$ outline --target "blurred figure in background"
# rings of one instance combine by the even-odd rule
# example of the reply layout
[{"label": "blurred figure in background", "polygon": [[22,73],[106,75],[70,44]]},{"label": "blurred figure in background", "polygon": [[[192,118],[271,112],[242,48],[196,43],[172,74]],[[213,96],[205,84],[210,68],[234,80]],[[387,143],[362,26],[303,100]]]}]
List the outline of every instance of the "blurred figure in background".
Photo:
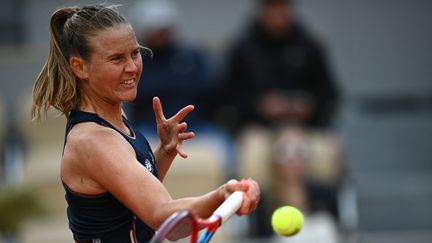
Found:
[{"label": "blurred figure in background", "polygon": [[[222,94],[228,98],[220,110],[224,124],[238,138],[240,150],[239,154],[245,158],[241,165],[242,169],[251,168],[262,174],[268,172],[263,178],[268,185],[273,206],[283,204],[291,204],[306,212],[312,212],[323,209],[337,217],[336,190],[339,178],[339,153],[338,142],[333,135],[323,135],[330,128],[339,103],[339,91],[327,65],[327,61],[320,43],[308,33],[302,25],[296,21],[292,0],[258,0],[254,17],[243,36],[237,41],[230,51],[226,68],[227,74]],[[257,225],[255,231],[259,234],[266,234],[265,229],[266,225]],[[269,218],[270,209],[262,209],[268,211],[261,213]],[[256,221],[266,223],[270,221],[266,218]],[[246,174],[257,176],[249,170]]]},{"label": "blurred figure in background", "polygon": [[[149,48],[152,53],[143,53],[143,74],[140,81],[136,100],[128,106],[128,112],[142,133],[146,134],[150,139],[157,138],[153,111],[151,106],[153,97],[158,96],[161,100],[167,115],[174,115],[180,108],[193,103],[195,108],[185,120],[196,134],[198,143],[205,144],[211,140],[211,148],[206,148],[208,154],[216,154],[219,159],[217,167],[222,168],[224,178],[232,178],[235,174],[235,168],[232,163],[234,151],[232,139],[224,130],[219,128],[214,121],[214,111],[217,99],[215,90],[218,90],[221,85],[216,59],[204,49],[193,45],[182,39],[179,23],[181,15],[174,2],[169,0],[146,0],[137,2],[131,12],[132,23],[137,31],[137,37],[140,44]],[[190,145],[192,150],[197,148]]]},{"label": "blurred figure in background", "polygon": [[[5,108],[0,107],[0,182],[0,189],[2,185],[11,186],[22,183],[23,175],[24,159],[27,149],[27,142],[23,135],[23,131],[19,125],[19,121],[18,116],[12,101],[7,101]],[[3,113],[4,117],[1,116]]]},{"label": "blurred figure in background", "polygon": [[202,50],[187,44],[182,41],[178,32],[179,13],[173,2],[166,0],[149,0],[138,2],[131,13],[132,21],[137,31],[138,42],[151,50],[152,54],[146,53],[143,57],[144,65],[142,78],[139,86],[137,99],[130,106],[132,117],[139,125],[144,133],[156,131],[151,103],[154,96],[160,97],[167,115],[174,115],[183,105],[196,104],[196,109],[187,119],[188,123],[193,124],[195,131],[205,128],[209,123],[211,106],[209,96],[215,88],[214,64],[209,55]]}]

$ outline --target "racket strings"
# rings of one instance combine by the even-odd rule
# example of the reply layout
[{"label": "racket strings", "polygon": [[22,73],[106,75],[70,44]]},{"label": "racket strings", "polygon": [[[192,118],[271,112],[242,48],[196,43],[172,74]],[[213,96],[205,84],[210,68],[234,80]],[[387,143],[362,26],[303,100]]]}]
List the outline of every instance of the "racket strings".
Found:
[{"label": "racket strings", "polygon": [[194,222],[192,218],[190,217],[185,217],[178,221],[176,224],[169,233],[168,233],[166,238],[170,240],[171,241],[177,241],[183,238],[190,236],[193,231],[194,226]]}]

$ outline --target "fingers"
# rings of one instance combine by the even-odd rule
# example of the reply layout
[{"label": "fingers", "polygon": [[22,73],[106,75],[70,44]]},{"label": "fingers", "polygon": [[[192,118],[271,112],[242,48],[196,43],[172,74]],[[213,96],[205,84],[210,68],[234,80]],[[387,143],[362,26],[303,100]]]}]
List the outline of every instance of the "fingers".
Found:
[{"label": "fingers", "polygon": [[240,181],[232,180],[226,183],[226,197],[235,191],[239,191],[239,190],[244,192],[243,200],[242,204],[240,208],[236,213],[240,215],[244,214],[248,214],[255,210],[257,207],[260,200],[260,191],[258,183],[254,180],[249,178],[250,179],[244,179]]},{"label": "fingers", "polygon": [[156,121],[158,124],[161,123],[166,120],[165,116],[164,115],[163,110],[160,99],[158,97],[154,97],[153,100],[153,108],[155,115]]},{"label": "fingers", "polygon": [[193,132],[189,132],[187,133],[182,133],[178,134],[178,136],[179,140],[184,141],[182,140],[187,140],[195,137],[195,133]]},{"label": "fingers", "polygon": [[[160,99],[158,97],[154,97],[153,100],[153,108],[155,115],[157,123],[160,123],[166,120],[161,103]],[[178,123],[182,121],[195,107],[192,105],[188,105],[180,110],[179,112],[170,119],[172,119],[176,122]]]},{"label": "fingers", "polygon": [[191,105],[187,106],[180,110],[177,114],[170,118],[166,120],[163,110],[160,99],[157,97],[153,97],[153,107],[157,124],[159,137],[163,146],[166,148],[165,151],[176,152],[182,157],[186,159],[188,155],[185,152],[182,146],[182,142],[195,137],[195,133],[191,132],[185,132],[188,128],[188,124],[182,121],[195,107]]},{"label": "fingers", "polygon": [[246,194],[249,201],[249,209],[250,211],[254,211],[257,207],[260,200],[260,190],[259,186],[257,182],[251,179],[247,179],[246,182],[248,185],[248,189]]},{"label": "fingers", "polygon": [[177,122],[181,122],[192,110],[194,110],[195,107],[193,105],[189,105],[183,108],[178,112],[177,113],[177,114],[172,117],[173,120]]},{"label": "fingers", "polygon": [[186,129],[187,131],[188,126],[186,122],[182,122],[182,123],[178,125],[178,140],[179,142],[177,146],[176,147],[177,153],[183,158],[187,158],[188,156],[185,152],[183,148],[182,143],[185,140],[187,140],[195,137],[195,133],[193,132],[189,132],[185,133]]},{"label": "fingers", "polygon": [[188,156],[186,152],[184,150],[180,142],[176,147],[177,153],[183,158],[187,158]]},{"label": "fingers", "polygon": [[189,125],[185,122],[183,122],[177,125],[177,127],[179,132],[181,133],[187,130],[188,126]]}]

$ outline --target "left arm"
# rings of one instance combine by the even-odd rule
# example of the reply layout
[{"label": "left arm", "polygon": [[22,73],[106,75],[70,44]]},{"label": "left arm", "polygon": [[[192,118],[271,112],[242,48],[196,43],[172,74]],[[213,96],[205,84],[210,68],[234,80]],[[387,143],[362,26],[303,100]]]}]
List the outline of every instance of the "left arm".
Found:
[{"label": "left arm", "polygon": [[329,66],[329,62],[324,50],[321,45],[317,44],[312,48],[313,54],[310,73],[311,75],[311,79],[314,83],[314,90],[313,90],[315,102],[315,110],[313,113],[312,124],[316,126],[325,128],[330,126],[334,117],[336,114],[339,107],[340,97],[340,92],[339,87]]},{"label": "left arm", "polygon": [[153,100],[153,107],[157,124],[157,131],[161,142],[154,152],[160,181],[163,181],[171,165],[177,154],[186,159],[187,155],[183,149],[182,144],[183,141],[194,137],[196,135],[192,132],[185,132],[187,129],[187,123],[182,121],[194,108],[195,106],[189,105],[180,110],[177,114],[167,120],[164,115],[161,103],[158,97],[154,97]]}]

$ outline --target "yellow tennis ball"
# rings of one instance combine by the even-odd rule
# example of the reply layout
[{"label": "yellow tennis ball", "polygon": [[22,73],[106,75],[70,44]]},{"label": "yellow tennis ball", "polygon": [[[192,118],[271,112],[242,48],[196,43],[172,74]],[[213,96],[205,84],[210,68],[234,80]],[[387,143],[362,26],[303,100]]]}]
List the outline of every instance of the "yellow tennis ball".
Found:
[{"label": "yellow tennis ball", "polygon": [[303,215],[297,208],[290,206],[283,206],[278,208],[274,211],[271,219],[271,223],[274,230],[278,235],[285,236],[291,236],[296,234],[302,229],[304,221]]}]

